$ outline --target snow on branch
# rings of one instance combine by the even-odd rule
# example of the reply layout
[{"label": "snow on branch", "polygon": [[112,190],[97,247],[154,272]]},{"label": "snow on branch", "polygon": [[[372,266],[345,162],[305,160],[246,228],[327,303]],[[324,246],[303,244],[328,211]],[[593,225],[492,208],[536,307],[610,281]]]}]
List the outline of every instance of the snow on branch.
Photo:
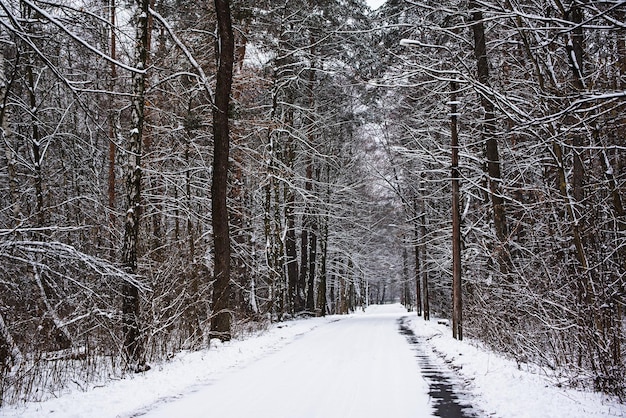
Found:
[{"label": "snow on branch", "polygon": [[67,34],[71,38],[98,56],[115,65],[131,72],[141,73],[145,73],[145,69],[134,68],[112,58],[73,33],[61,22],[51,15],[28,0],[23,0],[23,2],[38,13]]},{"label": "snow on branch", "polygon": [[[566,107],[557,112],[538,118],[530,119],[526,124],[530,125],[540,123],[544,123],[556,120],[568,114],[573,113],[587,112],[605,106],[607,102],[618,100],[626,97],[626,90],[622,91],[618,91],[586,94],[581,95],[580,98],[574,101]],[[589,104],[592,106],[585,106]]]},{"label": "snow on branch", "polygon": [[399,43],[401,46],[408,47],[414,47],[431,48],[449,50],[446,46],[434,44],[428,44],[421,42],[417,40],[409,39],[401,39]]},{"label": "snow on branch", "polygon": [[[44,257],[51,257],[55,256],[64,260],[72,260],[80,263],[95,273],[105,277],[115,278],[122,281],[130,283],[141,291],[148,292],[151,290],[148,285],[135,276],[128,273],[114,265],[108,261],[82,252],[70,245],[59,242],[29,241],[7,241],[0,243],[0,257],[6,258],[32,264],[34,261],[28,259],[34,254],[44,255]],[[17,254],[21,252],[27,256],[21,257]],[[43,260],[38,262],[41,265],[45,264]]]},{"label": "snow on branch", "polygon": [[210,99],[211,103],[214,103],[213,95],[209,80],[201,66],[195,59],[193,55],[182,41],[177,36],[169,23],[156,11],[152,9],[149,9],[150,14],[165,28],[173,41],[178,46],[192,66],[199,73],[195,76],[199,76],[201,82]]}]

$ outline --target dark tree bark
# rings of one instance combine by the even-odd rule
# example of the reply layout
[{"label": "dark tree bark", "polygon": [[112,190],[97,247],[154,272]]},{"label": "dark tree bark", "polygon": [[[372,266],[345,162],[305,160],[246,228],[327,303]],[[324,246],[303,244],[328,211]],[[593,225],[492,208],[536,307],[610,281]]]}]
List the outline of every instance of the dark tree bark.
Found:
[{"label": "dark tree bark", "polygon": [[31,147],[34,171],[35,194],[37,219],[37,223],[39,227],[45,227],[45,218],[43,194],[43,181],[41,169],[42,162],[41,143],[41,133],[39,127],[38,119],[35,113],[38,108],[35,93],[36,89],[32,65],[29,62],[26,67],[28,82],[29,102],[30,108],[33,113],[31,114],[32,122],[32,136]]},{"label": "dark tree bark", "polygon": [[312,217],[309,218],[310,224],[310,228],[308,236],[309,255],[308,259],[309,263],[307,285],[307,292],[306,307],[309,312],[315,312],[314,286],[316,269],[317,251],[317,225],[316,220]]},{"label": "dark tree bark", "polygon": [[322,227],[322,233],[320,239],[320,280],[318,284],[317,297],[317,307],[316,312],[317,316],[325,316],[327,309],[327,266],[328,244],[328,225],[324,224]]},{"label": "dark tree bark", "polygon": [[[138,0],[135,53],[135,66],[139,70],[132,73],[131,126],[129,141],[126,152],[128,156],[128,170],[126,174],[126,213],[122,254],[122,263],[126,271],[131,275],[135,275],[137,271],[139,224],[141,217],[141,195],[142,173],[141,165],[142,147],[142,138],[144,121],[145,86],[146,76],[144,70],[146,66],[148,54],[148,18],[149,0]],[[139,371],[146,369],[139,322],[140,306],[139,290],[133,283],[125,282],[122,289],[122,308],[123,318],[124,348],[129,367]]]},{"label": "dark tree bark", "polygon": [[[316,226],[310,205],[306,204],[305,211],[303,215],[303,225],[301,239],[301,256],[300,277],[299,284],[303,293],[306,294],[305,301],[305,309],[310,312],[315,310],[314,289],[315,267],[317,239],[315,230]],[[308,80],[308,103],[311,114],[310,118],[314,119],[315,106],[316,100],[314,92],[316,81],[316,72],[313,64],[313,68],[309,69]],[[306,161],[306,171],[305,190],[307,195],[313,195],[313,161],[311,156],[307,154]],[[308,129],[307,136],[308,145],[314,148],[315,138],[313,130],[316,124],[312,123]],[[316,41],[314,36],[310,35],[310,48],[311,56],[315,57],[315,47]]]},{"label": "dark tree bark", "polygon": [[[303,293],[306,289],[306,284],[308,275],[309,261],[308,259],[309,255],[309,249],[308,225],[307,213],[303,214],[301,237],[300,254],[300,267],[298,283],[298,287],[297,291]],[[304,300],[308,302],[308,298]]]},{"label": "dark tree bark", "polygon": [[213,299],[213,314],[211,320],[211,336],[226,341],[231,339],[231,311],[230,300],[232,291],[230,284],[230,247],[229,220],[227,202],[229,149],[230,145],[229,130],[229,107],[232,84],[234,59],[234,40],[230,9],[230,2],[226,0],[215,0],[218,30],[219,61],[216,81],[215,100],[213,111],[214,156],[213,164],[212,193],[212,221],[214,245],[214,276]]},{"label": "dark tree bark", "polygon": [[[584,81],[583,62],[583,32],[582,28],[583,14],[581,8],[574,5],[572,5],[571,9],[565,14],[565,18],[570,20],[575,26],[573,30],[568,34],[569,39],[566,43],[566,48],[572,72],[574,89],[579,92],[583,91],[585,87]],[[576,230],[584,229],[582,225],[584,209],[582,205],[584,198],[584,167],[581,155],[584,151],[583,150],[584,141],[582,135],[575,132],[572,141],[573,160],[572,167],[572,193],[574,209],[572,213],[576,220],[574,223]],[[582,234],[577,231],[578,238],[576,243],[579,259],[585,271],[587,267],[584,252],[584,246]],[[576,123],[572,118],[571,122]],[[586,272],[582,274],[585,276]]]},{"label": "dark tree bark", "polygon": [[430,320],[430,314],[429,283],[428,270],[426,267],[426,212],[424,199],[422,198],[420,203],[421,207],[421,220],[420,224],[421,234],[421,239],[420,243],[422,260],[421,264],[422,268],[422,289],[423,311],[423,316],[424,320]]},{"label": "dark tree bark", "polygon": [[[306,311],[313,312],[315,308],[314,289],[317,238],[316,233],[316,221],[311,211],[311,209],[308,204],[303,215],[303,225],[301,239],[301,259],[299,285],[301,293],[306,293],[305,305]],[[305,191],[309,194],[313,194],[313,186],[312,182],[313,176],[313,163],[310,157],[307,157],[306,172]],[[310,144],[313,141],[309,140]]]},{"label": "dark tree bark", "polygon": [[[284,215],[286,224],[285,245],[285,255],[286,259],[285,266],[287,275],[288,287],[289,309],[291,314],[302,311],[303,303],[298,290],[298,274],[299,268],[297,256],[295,221],[294,206],[295,208],[295,195],[290,185],[285,184],[285,202]],[[292,146],[289,146],[289,154],[288,161],[293,162],[294,155]]]},{"label": "dark tree bark", "polygon": [[402,304],[410,311],[412,308],[412,304],[413,302],[411,296],[409,272],[408,252],[406,246],[406,240],[404,237],[403,241],[402,256],[403,265],[402,282]]},{"label": "dark tree bark", "polygon": [[417,197],[413,196],[414,238],[415,239],[414,246],[415,270],[414,269],[415,279],[415,285],[416,297],[415,299],[417,316],[421,316],[423,311],[422,309],[423,305],[422,301],[421,282],[421,277],[423,266],[421,265],[420,242],[419,217],[417,216],[418,212]]},{"label": "dark tree bark", "polygon": [[[508,271],[509,255],[507,241],[508,234],[505,213],[505,209],[501,186],[501,179],[500,160],[497,140],[495,136],[495,110],[493,102],[483,94],[480,94],[481,104],[485,112],[484,117],[485,155],[487,162],[487,170],[489,185],[489,191],[492,204],[494,227],[499,246],[496,251],[501,270],[505,275]],[[487,55],[483,15],[476,1],[470,1],[469,5],[472,16],[472,27],[474,39],[474,54],[477,61],[477,70],[478,80],[482,85],[487,87],[490,85],[489,66]]]},{"label": "dark tree bark", "polygon": [[453,337],[459,340],[463,340],[462,325],[462,297],[461,272],[460,222],[459,201],[459,172],[458,170],[459,154],[457,123],[457,108],[456,101],[457,83],[453,81],[451,84],[451,118],[450,122],[451,126],[451,137],[452,167],[451,171],[452,181],[452,256],[453,271],[452,292],[453,311],[452,315],[453,329]]},{"label": "dark tree bark", "polygon": [[[298,290],[299,270],[297,251],[297,244],[295,224],[295,214],[294,212],[296,203],[295,196],[295,192],[289,183],[284,183],[284,215],[286,228],[285,235],[285,266],[287,278],[289,311],[293,314],[302,310],[304,304]],[[286,148],[284,152],[284,162],[290,172],[294,172],[294,168],[296,153],[294,140],[290,135],[287,139]],[[290,108],[287,113],[286,125],[292,127],[294,122],[294,112]]]},{"label": "dark tree bark", "polygon": [[[115,161],[116,157],[116,134],[115,123],[113,114],[109,114],[109,133],[108,156],[108,188],[107,192],[109,209],[109,226],[111,229],[111,240],[113,240],[113,231],[116,221],[115,211],[116,193],[116,175],[115,171],[116,165]],[[109,7],[110,7],[109,16],[111,28],[115,29],[116,21],[116,0],[110,0]],[[112,60],[116,60],[116,40],[115,31],[112,29],[110,31],[110,49],[109,53]],[[116,81],[117,75],[117,66],[112,62],[110,66],[111,71],[110,90],[113,91],[113,87]],[[114,255],[113,246],[111,244],[111,255]],[[111,109],[112,107],[113,98],[111,98]]]}]

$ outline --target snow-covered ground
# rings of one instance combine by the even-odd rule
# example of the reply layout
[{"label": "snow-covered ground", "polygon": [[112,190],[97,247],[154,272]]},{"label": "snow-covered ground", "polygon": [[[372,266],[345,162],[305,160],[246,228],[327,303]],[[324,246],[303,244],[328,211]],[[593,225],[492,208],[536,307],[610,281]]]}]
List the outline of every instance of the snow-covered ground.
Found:
[{"label": "snow-covered ground", "polygon": [[415,334],[426,338],[431,349],[440,357],[467,382],[472,404],[483,411],[488,417],[535,418],[581,418],[604,417],[626,417],[626,407],[617,400],[600,394],[556,387],[554,381],[542,374],[538,368],[536,374],[523,369],[532,369],[532,366],[518,368],[517,363],[485,349],[480,349],[480,344],[470,341],[460,342],[451,338],[451,329],[444,325],[439,325],[436,320],[426,322],[415,316],[411,316],[410,325]]},{"label": "snow-covered ground", "polygon": [[398,305],[370,306],[365,313],[293,321],[276,324],[262,334],[216,346],[206,351],[180,354],[165,364],[154,366],[149,372],[85,391],[74,391],[44,402],[0,409],[2,417],[170,417],[318,417],[323,418],[346,417],[429,417],[434,409],[428,394],[428,382],[420,374],[414,351],[398,331],[398,318],[409,315],[408,324],[415,333],[427,341],[423,350],[441,358],[460,375],[459,380],[467,383],[464,389],[469,402],[490,417],[560,417],[567,418],[626,416],[626,408],[618,402],[597,394],[556,388],[544,377],[518,369],[516,364],[466,341],[459,342],[452,339],[448,328],[433,321],[426,323]]}]

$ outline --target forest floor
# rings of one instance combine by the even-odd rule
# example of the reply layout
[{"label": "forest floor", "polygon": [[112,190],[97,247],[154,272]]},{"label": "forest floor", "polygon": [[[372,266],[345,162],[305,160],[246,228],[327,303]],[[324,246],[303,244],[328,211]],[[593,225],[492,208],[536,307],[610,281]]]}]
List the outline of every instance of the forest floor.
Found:
[{"label": "forest floor", "polygon": [[297,320],[274,324],[266,331],[214,346],[209,350],[182,353],[146,373],[111,382],[101,387],[75,389],[47,401],[0,409],[1,417],[90,417],[99,418],[118,417],[175,418],[179,417],[268,418],[430,417],[517,417],[541,418],[626,417],[626,407],[615,400],[599,394],[555,387],[555,381],[529,366],[521,366],[489,351],[472,341],[459,342],[451,338],[449,328],[434,321],[425,322],[399,305],[369,306],[366,311],[350,315]]}]

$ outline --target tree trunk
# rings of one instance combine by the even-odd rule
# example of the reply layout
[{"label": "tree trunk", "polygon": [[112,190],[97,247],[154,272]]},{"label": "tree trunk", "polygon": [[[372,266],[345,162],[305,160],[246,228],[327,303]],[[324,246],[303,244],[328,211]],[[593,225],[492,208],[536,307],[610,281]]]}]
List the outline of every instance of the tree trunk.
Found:
[{"label": "tree trunk", "polygon": [[421,264],[422,270],[422,289],[423,311],[423,316],[424,320],[430,320],[430,311],[429,290],[428,281],[429,283],[428,270],[426,267],[426,212],[424,199],[422,198],[420,203],[421,207],[421,220],[420,224],[421,234],[421,239],[420,243],[422,260]]},{"label": "tree trunk", "polygon": [[[303,216],[303,224],[301,240],[301,248],[300,283],[301,291],[306,294],[305,307],[307,311],[313,312],[315,308],[314,297],[314,285],[317,241],[316,232],[316,221],[311,211],[310,205],[307,204]],[[309,196],[313,194],[313,186],[312,182],[313,176],[313,163],[308,155],[306,166],[306,171],[305,190]],[[311,143],[311,137],[309,137],[309,143]]]},{"label": "tree trunk", "polygon": [[[7,179],[9,192],[11,211],[10,216],[13,216],[13,224],[15,225],[19,224],[21,216],[21,209],[19,187],[17,180],[17,164],[16,153],[11,142],[12,137],[10,125],[10,114],[8,104],[8,99],[10,86],[16,73],[16,69],[12,72],[11,79],[5,79],[6,71],[5,65],[6,59],[2,50],[0,50],[0,142],[5,148],[5,156],[7,163]],[[9,224],[12,228],[13,225]]]},{"label": "tree trunk", "polygon": [[310,224],[310,228],[308,236],[308,249],[309,253],[308,260],[309,262],[307,284],[307,293],[306,308],[308,312],[315,312],[315,300],[314,289],[316,268],[317,252],[317,225],[316,220],[312,217],[309,218]]},{"label": "tree trunk", "polygon": [[213,164],[212,193],[212,220],[214,244],[214,265],[213,314],[211,318],[211,336],[216,337],[223,341],[231,340],[231,312],[230,299],[231,295],[230,276],[230,247],[229,222],[227,202],[229,149],[230,145],[229,130],[229,108],[232,83],[234,58],[234,43],[229,0],[215,0],[215,8],[217,16],[219,47],[219,63],[216,81],[215,100],[213,111],[214,156]]},{"label": "tree trunk", "polygon": [[36,211],[37,227],[45,227],[44,199],[43,194],[43,182],[41,170],[41,166],[43,162],[41,135],[39,127],[38,119],[35,113],[38,106],[37,106],[35,93],[37,88],[35,84],[35,79],[30,61],[26,68],[28,80],[29,103],[32,114],[31,115],[32,120],[31,124],[32,130],[31,148],[33,161],[34,173],[35,193]]},{"label": "tree trunk", "polygon": [[[149,0],[138,0],[135,52],[135,65],[138,71],[132,73],[131,120],[131,127],[129,141],[126,152],[128,156],[128,166],[126,176],[126,186],[127,192],[126,213],[122,254],[122,263],[126,271],[133,276],[137,273],[137,266],[139,239],[139,224],[141,217],[141,195],[142,173],[141,163],[142,149],[142,137],[144,121],[145,86],[146,78],[145,71],[148,54],[148,26]],[[140,307],[139,290],[133,283],[125,282],[122,289],[122,309],[123,317],[124,349],[129,368],[139,371],[146,370],[144,355],[144,349],[139,325]]]},{"label": "tree trunk", "polygon": [[[310,205],[306,202],[302,221],[303,225],[301,240],[301,250],[300,281],[301,291],[306,294],[305,303],[305,309],[310,312],[313,312],[315,307],[313,294],[315,273],[315,265],[317,238],[315,235],[315,222]],[[310,125],[307,129],[307,138],[308,146],[314,148],[315,137],[314,132],[315,125],[314,120],[316,99],[314,94],[316,81],[316,74],[314,62],[312,63],[308,76],[308,103],[311,121]],[[311,155],[307,152],[305,167],[305,183],[306,199],[310,199],[313,194],[313,161]],[[315,37],[311,35],[309,40],[311,57],[315,57],[315,46],[316,42]]]},{"label": "tree trunk", "polygon": [[[116,198],[116,175],[115,171],[116,161],[116,139],[117,135],[113,111],[109,116],[109,132],[108,155],[108,185],[107,192],[109,212],[109,223],[111,244],[114,238],[114,230],[116,222],[115,208]],[[109,16],[111,28],[110,31],[110,49],[109,53],[112,60],[116,60],[116,38],[114,29],[116,26],[116,0],[110,0],[109,9]],[[113,63],[110,64],[110,90],[113,91],[117,76],[117,66]],[[111,256],[114,257],[114,245],[111,245]],[[110,99],[111,110],[113,108],[113,95]]]},{"label": "tree trunk", "polygon": [[413,215],[414,219],[413,223],[414,231],[414,248],[415,268],[414,272],[415,278],[415,287],[416,295],[415,299],[417,316],[421,316],[423,311],[421,284],[421,276],[423,267],[421,264],[420,246],[421,238],[420,240],[419,220],[418,213],[417,196],[413,195]]},{"label": "tree trunk", "polygon": [[456,98],[457,84],[453,81],[451,84],[451,138],[452,160],[452,169],[451,173],[452,179],[452,254],[453,276],[452,290],[453,298],[453,311],[452,315],[453,329],[453,337],[459,340],[463,340],[462,327],[462,297],[461,274],[460,218],[459,205],[459,179],[458,164],[459,160],[458,151],[457,112]]},{"label": "tree trunk", "polygon": [[[501,181],[500,160],[497,140],[495,136],[495,113],[494,104],[484,94],[480,94],[481,103],[485,113],[484,118],[485,154],[486,159],[489,185],[489,192],[492,204],[494,226],[497,239],[499,240],[496,255],[502,274],[508,273],[510,260],[507,242],[508,238],[504,201],[502,194]],[[489,76],[489,66],[486,47],[485,32],[482,13],[477,2],[472,0],[469,5],[472,16],[472,27],[474,39],[474,52],[477,63],[477,70],[478,80],[484,87],[489,87],[490,83]]]},{"label": "tree trunk", "polygon": [[[285,265],[288,287],[288,297],[289,311],[293,314],[302,310],[303,304],[298,289],[299,274],[298,273],[299,269],[297,253],[297,243],[295,225],[295,192],[290,182],[283,182],[284,201],[285,235]],[[293,176],[295,160],[295,145],[293,137],[290,134],[286,140],[286,148],[283,153],[284,157],[284,163],[288,170],[289,176]],[[294,113],[292,109],[288,109],[285,124],[289,127],[293,127],[294,123]]]},{"label": "tree trunk", "polygon": [[317,311],[316,309],[317,316],[325,316],[327,308],[327,271],[328,225],[323,223],[322,227],[322,231],[320,239],[320,278],[317,293]]},{"label": "tree trunk", "polygon": [[[298,264],[296,244],[295,217],[294,211],[295,201],[295,195],[289,184],[284,184],[285,203],[284,210],[284,214],[286,226],[285,241],[285,263],[288,285],[289,311],[293,314],[302,310],[303,304],[298,291],[298,272],[299,268]],[[290,144],[288,152],[288,162],[293,162],[293,150]]]},{"label": "tree trunk", "polygon": [[[310,266],[309,261],[309,216],[305,208],[305,212],[302,216],[302,224],[300,248],[300,266],[297,290],[298,293],[304,294],[307,289],[308,270]],[[309,298],[304,298],[305,304],[305,309]]]}]

